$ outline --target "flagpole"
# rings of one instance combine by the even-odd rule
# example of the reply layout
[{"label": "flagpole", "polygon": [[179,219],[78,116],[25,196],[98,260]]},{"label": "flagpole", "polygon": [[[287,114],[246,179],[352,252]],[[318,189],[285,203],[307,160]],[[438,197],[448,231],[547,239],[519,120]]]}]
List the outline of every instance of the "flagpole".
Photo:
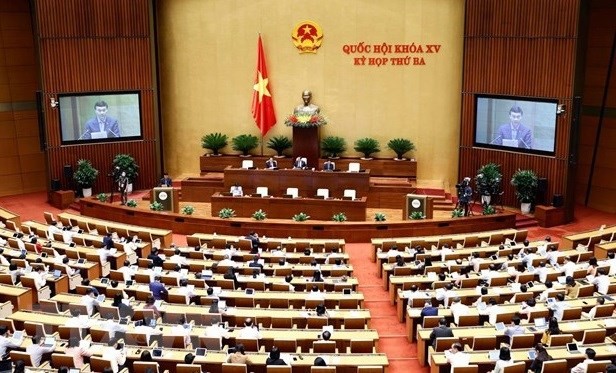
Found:
[{"label": "flagpole", "polygon": [[263,147],[264,143],[263,145],[264,137],[262,133],[261,136],[261,156],[265,155],[264,154],[263,151],[264,151]]}]

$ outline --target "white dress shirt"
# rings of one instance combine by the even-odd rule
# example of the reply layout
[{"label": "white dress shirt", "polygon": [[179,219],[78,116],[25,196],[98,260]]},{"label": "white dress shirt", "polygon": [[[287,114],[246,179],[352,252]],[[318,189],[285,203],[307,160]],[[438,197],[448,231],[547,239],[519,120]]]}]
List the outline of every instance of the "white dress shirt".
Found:
[{"label": "white dress shirt", "polygon": [[259,339],[261,338],[260,333],[257,327],[251,326],[253,327],[245,327],[241,329],[240,330],[238,334],[239,339],[240,338],[248,338]]},{"label": "white dress shirt", "polygon": [[449,350],[445,350],[445,356],[447,360],[450,364],[452,368],[451,371],[453,371],[453,367],[455,367],[468,366],[470,362],[470,358],[468,354],[460,351],[460,352],[453,353]]},{"label": "white dress shirt", "polygon": [[38,367],[41,363],[42,358],[43,354],[53,352],[55,349],[55,344],[49,347],[45,347],[39,344],[32,344],[26,348],[26,353],[30,355],[31,362],[34,367]]},{"label": "white dress shirt", "polygon": [[459,322],[459,317],[462,315],[468,315],[469,313],[469,307],[465,305],[460,302],[458,302],[451,305],[450,308],[452,314],[455,322],[457,325]]},{"label": "white dress shirt", "polygon": [[110,361],[112,370],[114,373],[118,373],[119,369],[119,366],[123,365],[126,361],[126,352],[124,348],[119,350],[112,346],[108,346],[103,350],[102,358]]},{"label": "white dress shirt", "polygon": [[609,286],[611,282],[609,277],[605,275],[600,275],[596,277],[595,277],[591,284],[593,284],[597,286],[597,292],[601,293],[602,294],[608,294],[608,292]]}]

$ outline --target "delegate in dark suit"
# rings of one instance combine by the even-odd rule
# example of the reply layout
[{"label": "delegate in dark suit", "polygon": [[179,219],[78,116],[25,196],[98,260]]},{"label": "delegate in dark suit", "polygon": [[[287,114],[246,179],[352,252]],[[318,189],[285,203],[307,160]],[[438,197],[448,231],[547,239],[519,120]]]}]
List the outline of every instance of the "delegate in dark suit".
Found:
[{"label": "delegate in dark suit", "polygon": [[300,157],[297,157],[294,163],[293,168],[299,169],[303,169],[303,168],[307,167],[307,163]]},{"label": "delegate in dark suit", "polygon": [[439,325],[433,329],[430,335],[430,339],[429,341],[430,345],[435,346],[437,338],[454,337],[453,333],[451,329],[445,325]]},{"label": "delegate in dark suit", "polygon": [[166,173],[163,178],[160,179],[159,185],[162,187],[171,187],[172,185],[172,180]]},{"label": "delegate in dark suit", "polygon": [[265,164],[266,169],[273,169],[278,167],[277,162],[276,160],[270,159],[271,160],[267,160]]},{"label": "delegate in dark suit", "polygon": [[117,119],[112,117],[106,116],[104,121],[99,121],[97,117],[94,117],[88,120],[85,125],[85,131],[81,138],[82,139],[92,139],[91,132],[107,132],[107,138],[115,138],[120,137],[120,132],[119,125]]},{"label": "delegate in dark suit", "polygon": [[334,171],[335,169],[335,163],[328,160],[324,163],[323,168],[324,171]]},{"label": "delegate in dark suit", "polygon": [[498,145],[503,145],[503,139],[508,140],[518,140],[518,148],[531,149],[532,147],[532,133],[530,129],[522,124],[518,124],[517,132],[515,138],[513,137],[512,128],[511,124],[507,123],[500,126],[498,132],[497,141],[494,143]]}]

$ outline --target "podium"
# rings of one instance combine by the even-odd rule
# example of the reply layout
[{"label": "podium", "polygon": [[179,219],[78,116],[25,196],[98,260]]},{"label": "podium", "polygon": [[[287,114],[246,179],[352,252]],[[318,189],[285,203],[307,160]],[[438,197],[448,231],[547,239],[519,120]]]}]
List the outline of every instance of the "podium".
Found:
[{"label": "podium", "polygon": [[293,156],[294,160],[298,156],[307,158],[307,168],[315,168],[319,166],[320,150],[320,146],[319,127],[311,127],[305,128],[297,127],[293,127]]},{"label": "podium", "polygon": [[153,202],[160,202],[163,206],[163,211],[170,211],[175,213],[179,213],[179,191],[171,187],[156,187],[152,189],[150,199]]},{"label": "podium", "polygon": [[411,212],[421,212],[425,217],[425,219],[433,219],[433,199],[426,195],[410,194],[405,195],[405,202],[403,212],[403,220],[409,220]]}]

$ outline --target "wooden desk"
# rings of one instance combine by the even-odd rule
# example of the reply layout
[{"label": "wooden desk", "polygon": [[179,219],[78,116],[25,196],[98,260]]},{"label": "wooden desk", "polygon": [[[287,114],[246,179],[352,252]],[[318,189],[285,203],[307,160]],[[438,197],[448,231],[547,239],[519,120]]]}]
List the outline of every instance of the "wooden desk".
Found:
[{"label": "wooden desk", "polygon": [[329,172],[306,170],[280,169],[278,170],[246,169],[227,167],[224,171],[224,185],[227,190],[236,183],[242,186],[244,194],[254,193],[257,187],[268,187],[268,194],[275,196],[282,196],[288,187],[298,187],[300,196],[315,196],[318,188],[326,188],[330,190],[329,196],[341,198],[345,189],[355,189],[357,197],[363,197],[368,195],[370,170],[363,172]]},{"label": "wooden desk", "polygon": [[566,223],[566,212],[564,207],[559,207],[559,208],[551,206],[537,205],[535,208],[535,217],[538,221],[541,227],[551,227],[564,224]]},{"label": "wooden desk", "polygon": [[70,190],[64,190],[60,191],[54,191],[49,193],[49,200],[51,205],[59,209],[63,210],[68,208],[75,200],[75,195],[74,191]]},{"label": "wooden desk", "polygon": [[3,302],[10,301],[13,305],[15,310],[31,310],[33,305],[33,298],[32,289],[24,287],[14,286],[2,284],[0,287],[0,301]]},{"label": "wooden desk", "polygon": [[211,212],[212,216],[218,216],[218,212],[223,208],[229,208],[234,209],[237,217],[251,217],[255,211],[261,209],[266,213],[268,218],[290,219],[296,214],[303,212],[310,216],[311,220],[322,220],[331,221],[333,215],[341,212],[345,213],[349,221],[366,221],[366,197],[354,200],[350,200],[302,198],[283,198],[275,197],[265,198],[245,196],[241,197],[224,196],[217,193],[212,196],[211,205]]},{"label": "wooden desk", "polygon": [[14,213],[7,209],[0,207],[0,220],[4,223],[7,221],[12,221],[17,227],[21,226],[20,216]]},{"label": "wooden desk", "polygon": [[[337,248],[339,253],[345,253],[345,239],[329,239],[307,238],[299,238],[295,239],[290,237],[270,237],[260,236],[260,247],[266,248],[270,242],[279,243],[281,248],[290,247],[294,247],[298,244],[305,244],[314,249],[314,254],[320,254],[320,251],[327,253],[331,252],[333,248]],[[214,243],[222,244],[222,242],[234,245],[239,249],[244,249],[238,245],[240,239],[245,239],[245,236],[240,236],[200,233],[196,233],[187,237],[187,241],[189,242],[189,246],[194,246],[190,244],[190,240],[198,240],[199,245],[204,245],[218,249],[224,249],[224,245],[220,247]],[[293,252],[287,252],[286,255],[293,255]],[[264,251],[261,255],[268,255]],[[303,256],[303,249],[301,254]]]},{"label": "wooden desk", "polygon": [[616,241],[611,241],[613,242],[608,242],[601,244],[599,243],[594,245],[594,256],[598,259],[604,259],[608,257],[608,253],[612,252],[616,252]]},{"label": "wooden desk", "polygon": [[589,250],[592,250],[594,245],[602,239],[610,240],[611,236],[616,232],[616,225],[604,228],[603,230],[599,229],[592,230],[571,235],[563,237],[561,243],[561,247],[568,249],[575,249],[579,243],[584,245],[588,244],[590,239]]},{"label": "wooden desk", "polygon": [[[65,221],[70,222],[72,226],[78,226],[80,222],[83,223],[90,228],[96,228],[101,227],[101,234],[107,230],[110,231],[118,231],[119,236],[131,236],[136,234],[145,241],[150,242],[155,239],[160,239],[162,247],[168,247],[172,243],[173,239],[171,230],[165,229],[159,229],[129,224],[119,223],[95,218],[82,215],[77,215],[64,212],[57,215],[60,220],[64,223]],[[111,206],[107,204],[110,208]]]}]

